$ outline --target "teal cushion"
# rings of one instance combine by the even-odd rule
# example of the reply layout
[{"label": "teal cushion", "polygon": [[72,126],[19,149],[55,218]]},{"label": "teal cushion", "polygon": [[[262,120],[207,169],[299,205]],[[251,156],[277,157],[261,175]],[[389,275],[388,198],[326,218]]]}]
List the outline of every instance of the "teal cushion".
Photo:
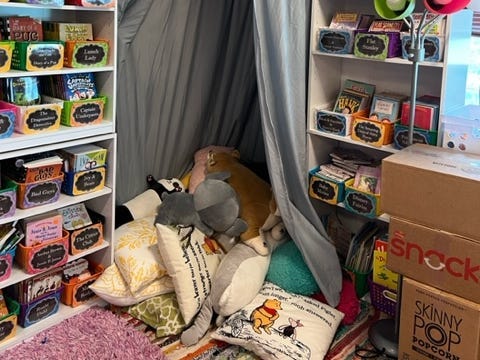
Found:
[{"label": "teal cushion", "polygon": [[272,253],[270,265],[266,276],[266,280],[275,284],[288,292],[304,295],[312,295],[320,290],[311,272],[304,261],[300,251],[292,240],[286,242],[281,245]]}]

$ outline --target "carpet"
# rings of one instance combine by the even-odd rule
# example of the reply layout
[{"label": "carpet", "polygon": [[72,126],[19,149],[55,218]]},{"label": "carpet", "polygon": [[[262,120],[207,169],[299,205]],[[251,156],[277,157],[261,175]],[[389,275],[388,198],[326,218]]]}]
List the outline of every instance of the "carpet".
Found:
[{"label": "carpet", "polygon": [[0,356],[2,360],[15,360],[19,359],[32,360],[110,360],[114,359],[131,360],[150,360],[167,359],[161,348],[151,342],[148,337],[125,320],[110,311],[100,307],[92,307],[70,318],[64,320],[58,324],[43,331],[4,352]]},{"label": "carpet", "polygon": [[[257,356],[237,346],[228,344],[222,341],[212,339],[208,332],[197,345],[190,347],[183,346],[180,341],[180,335],[174,335],[162,338],[156,338],[154,329],[127,313],[119,311],[120,316],[150,339],[151,343],[161,348],[169,360],[208,360],[212,359],[219,360],[260,360]],[[367,358],[380,360],[385,358],[376,355],[368,340],[368,330],[371,325],[378,320],[387,317],[387,315],[377,310],[368,302],[362,300],[360,303],[360,311],[354,323],[350,325],[343,325],[338,329],[325,360],[359,360]],[[358,347],[366,350],[362,352],[363,357],[355,353]]]}]

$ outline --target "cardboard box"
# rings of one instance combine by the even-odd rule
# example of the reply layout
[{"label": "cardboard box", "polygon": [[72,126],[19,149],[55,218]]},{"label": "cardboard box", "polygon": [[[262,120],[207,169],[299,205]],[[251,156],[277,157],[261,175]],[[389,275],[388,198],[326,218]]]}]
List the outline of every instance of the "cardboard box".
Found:
[{"label": "cardboard box", "polygon": [[385,213],[433,228],[441,229],[456,234],[480,241],[480,222],[477,217],[480,212],[480,201],[478,201],[478,192],[480,188],[480,156],[434,146],[414,144],[382,160],[382,209]]},{"label": "cardboard box", "polygon": [[390,240],[386,265],[389,270],[397,272],[416,280],[449,292],[480,304],[480,244],[476,241],[454,234],[416,224],[403,219],[391,217],[389,226]]},{"label": "cardboard box", "polygon": [[431,360],[452,359],[475,360],[480,359],[480,304],[475,303],[408,278],[404,277],[403,284],[399,333],[399,344],[398,359],[418,360],[422,359]]}]

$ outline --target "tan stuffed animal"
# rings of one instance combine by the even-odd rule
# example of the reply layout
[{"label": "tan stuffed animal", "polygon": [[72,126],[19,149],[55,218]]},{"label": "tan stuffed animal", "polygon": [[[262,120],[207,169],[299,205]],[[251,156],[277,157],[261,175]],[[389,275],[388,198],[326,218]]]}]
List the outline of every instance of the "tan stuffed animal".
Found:
[{"label": "tan stuffed animal", "polygon": [[260,255],[268,255],[268,249],[263,242],[260,235],[260,229],[264,224],[270,213],[270,202],[272,198],[272,193],[270,185],[239,161],[240,155],[237,149],[230,152],[210,152],[207,164],[207,173],[216,172],[229,172],[231,175],[228,182],[235,190],[239,199],[240,205],[240,212],[239,217],[248,223],[248,229],[240,235],[240,240],[257,251]]}]

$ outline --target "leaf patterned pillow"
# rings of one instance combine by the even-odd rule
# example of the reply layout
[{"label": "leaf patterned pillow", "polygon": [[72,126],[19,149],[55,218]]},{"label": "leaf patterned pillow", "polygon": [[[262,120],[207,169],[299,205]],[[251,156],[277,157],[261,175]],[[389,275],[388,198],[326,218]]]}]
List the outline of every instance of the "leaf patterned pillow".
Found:
[{"label": "leaf patterned pillow", "polygon": [[105,269],[104,271],[94,283],[90,285],[90,289],[98,296],[109,303],[118,306],[128,306],[139,303],[145,300],[155,296],[167,293],[172,293],[174,290],[172,279],[168,276],[163,277],[155,280],[145,287],[134,296],[130,291],[119,270],[115,263]]},{"label": "leaf patterned pillow", "polygon": [[155,215],[143,218],[134,220],[123,225],[115,230],[115,262],[127,285],[131,293],[135,295],[155,280],[165,276],[167,272],[157,246],[157,233],[154,224]]},{"label": "leaf patterned pillow", "polygon": [[181,314],[175,293],[170,293],[153,297],[128,308],[128,313],[134,317],[142,321],[156,330],[156,336],[161,337],[179,334],[185,328],[185,323]]}]

